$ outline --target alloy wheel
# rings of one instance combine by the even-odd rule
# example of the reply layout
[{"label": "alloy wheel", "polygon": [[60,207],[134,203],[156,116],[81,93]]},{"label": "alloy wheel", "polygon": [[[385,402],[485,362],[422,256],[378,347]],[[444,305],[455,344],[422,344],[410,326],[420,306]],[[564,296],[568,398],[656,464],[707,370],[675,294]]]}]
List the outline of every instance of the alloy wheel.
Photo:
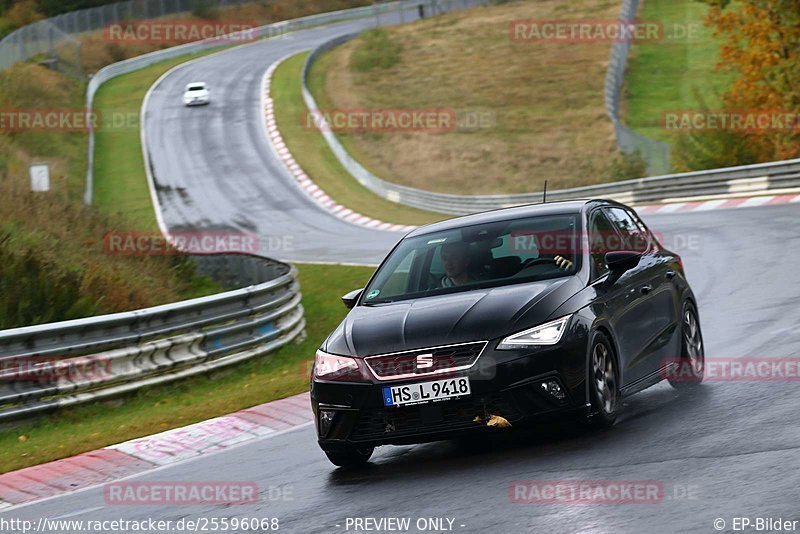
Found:
[{"label": "alloy wheel", "polygon": [[703,343],[698,321],[693,309],[688,307],[684,310],[683,321],[683,339],[685,351],[685,356],[695,376],[703,376],[704,359]]},{"label": "alloy wheel", "polygon": [[616,377],[613,359],[606,345],[602,343],[598,343],[594,346],[592,357],[593,377],[598,406],[607,414],[611,414],[615,411],[617,399],[617,392]]}]

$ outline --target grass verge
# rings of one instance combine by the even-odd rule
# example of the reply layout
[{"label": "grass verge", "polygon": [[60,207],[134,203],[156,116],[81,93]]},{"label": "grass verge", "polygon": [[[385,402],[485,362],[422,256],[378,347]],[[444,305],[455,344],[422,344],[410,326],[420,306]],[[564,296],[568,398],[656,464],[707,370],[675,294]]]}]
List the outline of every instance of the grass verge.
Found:
[{"label": "grass verge", "polygon": [[373,269],[364,267],[300,265],[299,269],[307,324],[307,337],[304,341],[281,348],[267,358],[250,362],[211,376],[200,376],[173,384],[146,389],[126,398],[62,410],[32,422],[25,422],[0,430],[0,472],[5,472],[70,456],[127,440],[175,428],[308,390],[307,370],[315,351],[330,331],[334,329],[346,312],[339,299],[342,294],[365,284]]},{"label": "grass verge", "polygon": [[662,23],[665,33],[664,39],[650,42],[645,41],[634,44],[626,78],[625,108],[628,126],[648,137],[666,142],[675,141],[675,132],[666,131],[662,124],[664,112],[675,112],[701,109],[701,103],[698,99],[698,93],[708,108],[719,109],[720,99],[732,81],[732,75],[714,70],[719,58],[720,41],[713,36],[713,31],[702,23],[709,6],[695,0],[646,0],[638,16],[644,20]]},{"label": "grass verge", "polygon": [[285,60],[274,73],[271,86],[277,123],[283,138],[296,161],[314,181],[318,186],[339,203],[364,215],[392,223],[419,225],[446,219],[446,215],[420,210],[382,199],[357,182],[340,164],[319,131],[305,126],[305,118],[307,108],[303,100],[301,79],[302,67],[309,53],[302,53]]},{"label": "grass verge", "polygon": [[615,20],[619,12],[619,1],[576,0],[572,2],[543,0],[505,2],[446,14],[366,33],[322,56],[311,71],[311,89],[323,110],[448,110],[455,118],[455,126],[439,131],[418,127],[389,132],[376,125],[368,131],[341,131],[338,136],[352,156],[377,175],[389,181],[423,189],[456,194],[491,194],[541,191],[546,179],[550,188],[559,189],[640,176],[641,168],[627,164],[617,151],[613,126],[604,111],[603,90],[611,44],[607,42],[570,42],[544,39],[514,40],[509,34],[511,21],[578,20]]},{"label": "grass verge", "polygon": [[[3,262],[0,284],[0,328],[9,328],[142,308],[216,292],[220,287],[205,277],[195,276],[193,267],[178,257],[122,256],[108,254],[104,246],[104,236],[109,230],[130,228],[130,223],[121,217],[82,206],[81,197],[86,169],[86,133],[73,130],[38,131],[34,130],[2,130],[0,134],[0,246]],[[0,107],[9,110],[83,110],[85,85],[40,65],[20,63],[0,73]],[[34,162],[44,162],[50,165],[51,191],[44,193],[31,193],[27,166]]]}]

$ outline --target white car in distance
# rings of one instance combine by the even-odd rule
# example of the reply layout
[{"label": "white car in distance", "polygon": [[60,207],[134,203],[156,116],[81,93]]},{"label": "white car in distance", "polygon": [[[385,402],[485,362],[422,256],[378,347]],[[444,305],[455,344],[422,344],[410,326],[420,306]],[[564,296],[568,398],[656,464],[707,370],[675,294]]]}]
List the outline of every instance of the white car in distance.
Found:
[{"label": "white car in distance", "polygon": [[184,93],[183,100],[185,106],[206,105],[210,103],[210,94],[205,82],[193,82],[188,84],[187,85]]}]

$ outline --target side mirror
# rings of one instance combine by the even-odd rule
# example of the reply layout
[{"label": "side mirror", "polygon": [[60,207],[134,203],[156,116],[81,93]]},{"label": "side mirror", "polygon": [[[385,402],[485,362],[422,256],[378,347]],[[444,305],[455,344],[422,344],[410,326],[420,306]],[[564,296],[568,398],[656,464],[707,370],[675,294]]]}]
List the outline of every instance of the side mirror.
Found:
[{"label": "side mirror", "polygon": [[351,309],[355,306],[361,295],[364,289],[362,288],[350,292],[345,295],[341,297],[343,303],[347,309]]},{"label": "side mirror", "polygon": [[627,271],[636,267],[641,259],[642,253],[631,251],[614,251],[605,254],[605,261],[609,269],[610,273],[608,280],[609,285],[613,284],[617,280]]}]

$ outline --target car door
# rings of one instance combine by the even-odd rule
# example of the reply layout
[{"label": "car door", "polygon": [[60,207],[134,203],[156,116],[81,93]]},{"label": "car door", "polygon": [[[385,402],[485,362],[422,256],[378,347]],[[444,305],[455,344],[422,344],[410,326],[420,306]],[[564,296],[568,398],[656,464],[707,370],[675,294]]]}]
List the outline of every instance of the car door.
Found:
[{"label": "car door", "polygon": [[610,286],[607,282],[608,269],[605,260],[605,253],[620,249],[621,237],[613,224],[601,208],[597,208],[588,215],[590,266],[590,284],[595,288],[596,296],[593,306],[597,315],[606,319],[611,326],[618,350],[620,377],[620,383],[623,387],[647,373],[638,369],[638,363],[635,359],[640,352],[639,332],[643,329],[643,318],[635,312],[636,296],[628,287],[631,276],[630,271]]},{"label": "car door", "polygon": [[665,359],[670,357],[670,341],[674,332],[674,288],[667,275],[667,265],[654,241],[635,215],[623,207],[607,207],[602,209],[621,237],[620,250],[633,250],[642,254],[639,264],[616,283],[624,285],[628,298],[625,309],[620,311],[619,328],[630,351],[627,376],[629,385],[657,373]]}]

